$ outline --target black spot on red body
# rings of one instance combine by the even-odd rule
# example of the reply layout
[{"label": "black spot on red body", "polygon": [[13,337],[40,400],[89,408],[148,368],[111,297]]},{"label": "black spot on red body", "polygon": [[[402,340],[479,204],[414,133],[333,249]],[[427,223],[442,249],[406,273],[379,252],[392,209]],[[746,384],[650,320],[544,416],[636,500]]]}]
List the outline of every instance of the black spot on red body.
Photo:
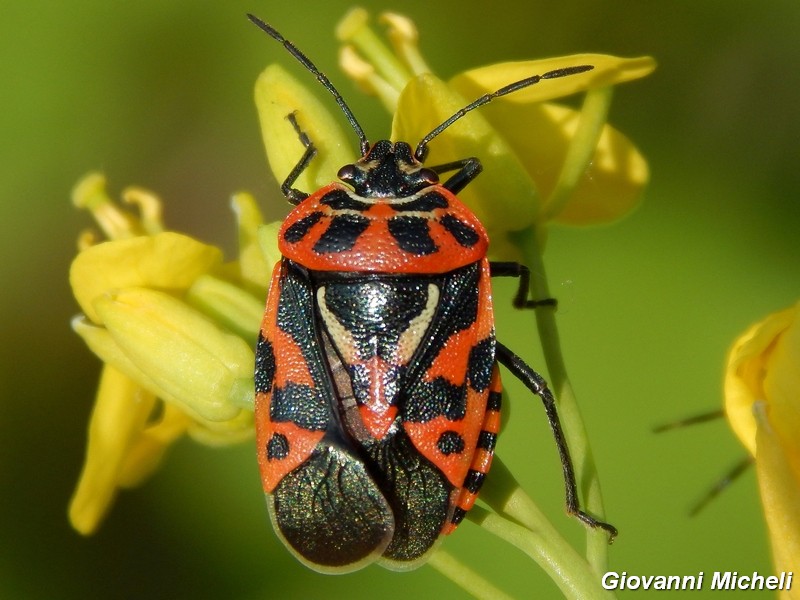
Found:
[{"label": "black spot on red body", "polygon": [[271,392],[275,371],[275,356],[271,342],[259,334],[256,352],[255,385],[255,389],[256,393],[267,393]]},{"label": "black spot on red body", "polygon": [[489,451],[493,451],[496,445],[497,438],[497,434],[486,431],[481,431],[478,440],[477,447]]},{"label": "black spot on red body", "polygon": [[489,395],[487,403],[487,410],[500,411],[502,403],[502,394],[493,390]]},{"label": "black spot on red body", "polygon": [[451,522],[453,525],[457,525],[461,523],[468,512],[462,508],[456,507],[451,518]]},{"label": "black spot on red body", "polygon": [[339,189],[334,189],[323,196],[319,203],[328,206],[335,210],[353,210],[363,212],[370,208],[370,204],[356,199],[351,196],[345,190]]},{"label": "black spot on red body", "polygon": [[270,460],[282,460],[288,456],[290,448],[288,439],[282,434],[278,433],[274,433],[267,443],[267,458]]},{"label": "black spot on red body", "polygon": [[452,384],[442,377],[438,377],[430,382],[424,382],[417,386],[413,402],[406,403],[404,414],[405,419],[414,422],[428,422],[439,416],[443,416],[451,421],[458,421],[464,418],[466,411],[466,403],[467,399],[466,386]]},{"label": "black spot on red body", "polygon": [[435,253],[438,249],[430,235],[428,219],[422,217],[410,216],[400,216],[388,219],[388,228],[389,232],[396,241],[401,249],[415,255],[427,255]]},{"label": "black spot on red body", "polygon": [[431,191],[409,201],[390,205],[396,212],[431,212],[436,209],[448,208],[449,204],[447,199],[440,193],[435,191]]},{"label": "black spot on red body", "polygon": [[479,234],[471,227],[450,214],[446,214],[438,220],[462,247],[469,248],[473,247],[480,239]]},{"label": "black spot on red body", "polygon": [[306,236],[309,231],[323,216],[322,212],[317,211],[310,214],[294,223],[285,230],[283,237],[286,242],[291,243],[299,242],[302,238]]},{"label": "black spot on red body", "polygon": [[484,392],[490,383],[494,365],[494,337],[488,337],[477,344],[471,349],[468,362],[468,377],[471,387],[479,392]]},{"label": "black spot on red body", "polygon": [[289,382],[283,387],[276,387],[273,391],[270,406],[270,419],[274,422],[292,422],[301,427],[313,431],[326,430],[329,420],[329,412],[325,400],[319,392],[310,386]]},{"label": "black spot on red body", "polygon": [[352,249],[361,234],[369,227],[370,221],[367,217],[351,214],[337,214],[331,221],[329,226],[313,247],[314,252],[321,254],[345,252]]},{"label": "black spot on red body", "polygon": [[437,446],[440,452],[445,455],[458,454],[464,451],[465,443],[461,435],[454,431],[448,431],[443,432],[440,436],[437,442]]},{"label": "black spot on red body", "polygon": [[485,478],[485,473],[470,469],[465,479],[463,487],[473,494],[477,494],[481,488]]}]

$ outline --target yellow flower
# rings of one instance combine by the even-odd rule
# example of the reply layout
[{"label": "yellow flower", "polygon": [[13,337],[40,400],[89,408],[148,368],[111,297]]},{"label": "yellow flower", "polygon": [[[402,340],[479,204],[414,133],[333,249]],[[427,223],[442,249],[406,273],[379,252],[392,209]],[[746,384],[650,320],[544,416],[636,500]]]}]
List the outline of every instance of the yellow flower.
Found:
[{"label": "yellow flower", "polygon": [[[526,77],[572,66],[593,65],[592,71],[544,81],[494,102],[503,106],[486,106],[456,123],[430,143],[427,165],[442,164],[474,156],[485,166],[482,174],[459,194],[488,229],[494,257],[514,258],[515,250],[506,247],[508,235],[551,221],[580,225],[610,222],[635,208],[648,177],[647,163],[626,137],[605,123],[612,85],[648,75],[656,66],[650,57],[630,59],[584,54],[550,59],[499,64],[465,71],[445,83],[431,73],[417,46],[417,31],[410,20],[397,14],[382,14],[394,52],[387,49],[367,24],[368,16],[364,9],[354,9],[340,23],[336,32],[343,43],[341,66],[366,91],[377,96],[394,116],[391,139],[415,143],[472,100]],[[276,110],[265,94],[258,104],[262,123],[284,121],[285,138],[279,144],[282,150],[293,144],[292,158],[298,154],[297,136],[286,123],[287,105]],[[588,92],[581,111],[545,101],[583,91]],[[270,153],[270,164],[280,181],[294,165],[282,151],[283,164],[275,161]],[[337,140],[333,166],[353,162]],[[320,119],[304,115],[306,110],[291,102],[298,109],[297,117],[303,127]],[[326,168],[317,183],[332,180],[336,170]],[[316,142],[326,140],[327,133],[309,136]],[[299,187],[308,191],[319,187],[303,182]],[[334,125],[330,130],[341,140],[341,130]],[[319,156],[327,156],[326,148],[320,148]]]},{"label": "yellow flower", "polygon": [[[755,459],[762,502],[770,534],[776,572],[800,572],[800,318],[800,302],[793,307],[771,315],[753,326],[736,341],[729,354],[725,378],[725,399],[727,416],[733,430]],[[782,598],[800,598],[796,590],[782,592]]]},{"label": "yellow flower", "polygon": [[107,197],[103,176],[93,174],[82,179],[72,195],[76,206],[90,210],[109,239],[95,244],[92,235],[82,235],[79,252],[70,269],[70,284],[84,314],[73,319],[73,327],[105,365],[90,423],[86,462],[68,514],[74,527],[86,535],[94,531],[109,508],[118,488],[135,486],[155,470],[168,446],[185,433],[198,441],[213,445],[240,442],[252,436],[253,349],[263,302],[247,290],[263,294],[268,271],[267,260],[278,260],[273,249],[265,256],[260,238],[261,217],[250,195],[237,194],[232,202],[239,217],[240,261],[223,266],[221,250],[181,234],[163,230],[160,201],[150,193],[131,189],[122,196],[126,202],[139,205],[140,219],[124,211]]}]

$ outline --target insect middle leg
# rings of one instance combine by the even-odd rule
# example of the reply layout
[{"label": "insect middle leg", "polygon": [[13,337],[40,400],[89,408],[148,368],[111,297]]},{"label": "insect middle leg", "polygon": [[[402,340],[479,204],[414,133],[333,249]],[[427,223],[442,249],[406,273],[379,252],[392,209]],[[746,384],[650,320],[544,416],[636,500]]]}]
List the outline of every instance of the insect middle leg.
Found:
[{"label": "insect middle leg", "polygon": [[515,277],[519,278],[519,284],[517,292],[513,300],[513,304],[515,308],[536,308],[540,306],[557,306],[557,301],[555,298],[533,299],[528,298],[530,279],[530,271],[528,267],[520,263],[514,262],[500,262],[492,261],[490,264],[490,273],[492,277]]}]

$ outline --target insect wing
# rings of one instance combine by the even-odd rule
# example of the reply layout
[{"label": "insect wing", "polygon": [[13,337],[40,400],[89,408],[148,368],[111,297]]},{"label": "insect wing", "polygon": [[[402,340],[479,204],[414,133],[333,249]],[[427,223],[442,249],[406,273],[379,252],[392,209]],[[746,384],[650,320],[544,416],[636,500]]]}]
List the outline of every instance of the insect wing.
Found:
[{"label": "insect wing", "polygon": [[314,314],[313,291],[307,278],[284,259],[275,267],[257,349],[256,366],[256,423],[259,466],[275,530],[290,550],[306,565],[321,572],[347,572],[361,568],[382,554],[392,537],[394,522],[392,512],[378,487],[342,434],[335,408],[334,388],[327,368]]}]

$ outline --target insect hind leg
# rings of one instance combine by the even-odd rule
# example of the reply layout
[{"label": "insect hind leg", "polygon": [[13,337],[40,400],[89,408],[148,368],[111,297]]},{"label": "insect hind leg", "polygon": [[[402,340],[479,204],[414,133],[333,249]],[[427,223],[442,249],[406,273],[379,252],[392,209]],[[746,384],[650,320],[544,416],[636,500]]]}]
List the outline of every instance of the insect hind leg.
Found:
[{"label": "insect hind leg", "polygon": [[614,526],[598,519],[583,511],[580,506],[574,469],[558,415],[554,398],[544,379],[520,358],[506,347],[498,342],[496,348],[497,360],[503,365],[532,392],[542,400],[545,410],[559,453],[565,484],[566,506],[568,512],[590,527],[604,529],[609,535],[609,543],[613,542],[618,532]]}]

